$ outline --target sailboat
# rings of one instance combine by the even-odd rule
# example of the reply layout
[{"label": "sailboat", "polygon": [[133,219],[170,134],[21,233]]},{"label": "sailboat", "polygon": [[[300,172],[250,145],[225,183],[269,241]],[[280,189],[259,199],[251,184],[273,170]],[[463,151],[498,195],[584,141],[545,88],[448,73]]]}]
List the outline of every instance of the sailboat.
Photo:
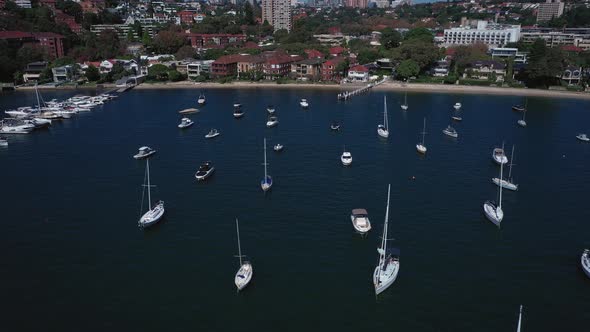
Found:
[{"label": "sailboat", "polygon": [[161,219],[164,214],[165,210],[163,201],[158,201],[152,209],[151,200],[151,189],[152,185],[150,183],[149,162],[148,158],[146,161],[146,173],[147,185],[144,185],[144,188],[147,187],[148,195],[148,211],[140,218],[139,222],[139,226],[143,228],[148,227],[156,223]]},{"label": "sailboat", "polygon": [[425,138],[425,126],[426,120],[424,117],[424,121],[422,135],[422,142],[416,145],[416,148],[419,153],[425,154],[427,151],[427,149],[424,144]]},{"label": "sailboat", "polygon": [[253,275],[253,269],[252,264],[248,261],[242,261],[242,257],[246,257],[241,254],[241,247],[240,240],[238,219],[236,217],[236,227],[239,253],[237,257],[239,257],[240,263],[240,267],[235,276],[234,281],[238,291],[239,291],[246,287],[250,282]]},{"label": "sailboat", "polygon": [[520,105],[516,105],[512,106],[512,110],[515,111],[519,112],[526,111],[528,103],[528,98],[525,98],[525,104],[524,106]]},{"label": "sailboat", "polygon": [[513,181],[511,175],[513,163],[514,149],[514,144],[513,146],[510,160],[509,169],[509,174],[507,179],[503,179],[495,178],[492,179],[493,183],[499,186],[501,185],[503,188],[508,189],[514,191],[518,190],[518,185],[513,183]]},{"label": "sailboat", "polygon": [[263,162],[264,168],[264,178],[261,182],[261,186],[262,190],[266,192],[268,190],[272,187],[273,181],[271,176],[267,174],[267,168],[268,162],[267,164],[266,145],[266,137],[264,140],[264,164]]},{"label": "sailboat", "polygon": [[525,122],[526,112],[526,108],[523,112],[523,118],[517,121],[517,124],[522,127],[526,127],[527,125],[526,120]]},{"label": "sailboat", "polygon": [[405,103],[401,105],[401,109],[405,111],[406,109],[407,111],[409,107],[407,101],[407,92],[405,92],[404,102]]},{"label": "sailboat", "polygon": [[521,332],[521,327],[522,315],[522,311],[523,307],[524,306],[520,305],[519,318],[517,328],[517,332]]},{"label": "sailboat", "polygon": [[396,248],[387,248],[388,219],[389,215],[390,191],[390,185],[388,186],[387,205],[381,247],[377,249],[379,256],[379,262],[377,267],[374,269],[373,280],[376,295],[377,295],[386,290],[395,281],[399,271],[400,265],[399,258],[400,254],[400,250]]},{"label": "sailboat", "polygon": [[387,106],[386,100],[386,96],[384,96],[384,124],[382,124],[378,125],[378,129],[377,131],[379,136],[383,137],[384,138],[388,138],[389,134],[388,127]]},{"label": "sailboat", "polygon": [[[483,209],[484,207],[484,212],[488,220],[489,220],[497,226],[500,227],[503,218],[502,201],[502,190],[503,186],[499,186],[499,206],[493,201],[489,201],[484,202]],[[500,179],[504,178],[503,177],[503,162],[500,166]]]}]

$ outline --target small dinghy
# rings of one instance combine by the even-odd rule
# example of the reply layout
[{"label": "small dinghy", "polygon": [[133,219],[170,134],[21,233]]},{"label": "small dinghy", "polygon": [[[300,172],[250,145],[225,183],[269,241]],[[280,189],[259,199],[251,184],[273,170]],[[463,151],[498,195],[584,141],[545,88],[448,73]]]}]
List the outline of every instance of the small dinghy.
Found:
[{"label": "small dinghy", "polygon": [[458,102],[453,105],[455,106],[453,106],[455,110],[457,110],[461,109],[462,105],[462,104]]},{"label": "small dinghy", "polygon": [[199,181],[201,181],[205,180],[212,175],[215,170],[213,166],[211,161],[207,161],[200,166],[198,170],[195,174],[195,178]]},{"label": "small dinghy", "polygon": [[275,113],[275,109],[274,106],[270,105],[267,107],[267,111],[269,114],[273,114]]},{"label": "small dinghy", "polygon": [[443,130],[443,133],[448,136],[455,138],[459,137],[457,132],[454,128],[449,125],[448,127]]},{"label": "small dinghy", "polygon": [[451,119],[455,121],[462,121],[462,117],[456,116],[452,116]]},{"label": "small dinghy", "polygon": [[205,135],[205,138],[209,138],[208,139],[216,137],[220,135],[220,134],[217,129],[211,129],[209,133]]},{"label": "small dinghy", "polygon": [[245,112],[240,108],[242,107],[237,107],[239,108],[235,108],[233,114],[234,118],[238,119],[244,116]]},{"label": "small dinghy", "polygon": [[330,126],[331,130],[336,131],[340,130],[340,124],[336,122],[333,122]]},{"label": "small dinghy", "polygon": [[273,148],[275,150],[273,151],[280,152],[283,150],[284,146],[281,144],[275,144]]},{"label": "small dinghy", "polygon": [[590,140],[590,138],[585,134],[581,133],[576,136],[577,139],[584,142],[589,142]]},{"label": "small dinghy", "polygon": [[309,104],[307,100],[305,99],[301,99],[300,104],[301,107],[304,108],[308,108],[309,106]]},{"label": "small dinghy", "polygon": [[277,117],[275,116],[271,116],[267,119],[266,126],[269,128],[276,126],[279,122]]},{"label": "small dinghy", "polygon": [[181,122],[178,126],[178,128],[182,129],[187,128],[193,125],[194,123],[191,119],[187,118],[183,118],[182,117]]},{"label": "small dinghy", "polygon": [[191,114],[198,113],[199,111],[198,109],[194,108],[187,108],[189,109],[185,109],[178,112],[180,114]]}]

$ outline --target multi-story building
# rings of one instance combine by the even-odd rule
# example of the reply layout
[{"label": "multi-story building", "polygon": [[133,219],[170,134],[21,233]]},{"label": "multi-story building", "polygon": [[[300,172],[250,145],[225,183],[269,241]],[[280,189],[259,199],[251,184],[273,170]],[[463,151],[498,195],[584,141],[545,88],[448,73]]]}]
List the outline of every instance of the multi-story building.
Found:
[{"label": "multi-story building", "polygon": [[269,58],[268,58],[264,64],[264,74],[266,79],[275,79],[279,77],[283,77],[288,75],[291,71],[291,63],[302,60],[301,56],[292,56],[285,54],[276,54]]},{"label": "multi-story building", "polygon": [[[134,38],[139,39],[143,36],[138,35],[133,26],[126,24],[103,24],[99,25],[92,25],[90,31],[99,36],[103,31],[110,30],[114,30],[118,35],[120,39],[127,39],[130,30],[132,30]],[[157,31],[157,27],[154,25],[142,25],[143,32],[147,32],[152,38],[156,35]]]},{"label": "multi-story building", "polygon": [[321,71],[322,65],[324,61],[323,58],[319,58],[311,58],[295,62],[291,64],[291,72],[294,73],[298,80],[304,80],[302,81],[311,80],[318,80],[321,76]]},{"label": "multi-story building", "polygon": [[528,28],[522,30],[521,37],[522,42],[527,43],[532,43],[539,38],[544,40],[548,47],[560,47],[570,45],[586,50],[590,50],[590,28],[566,28],[562,29],[542,28]]},{"label": "multi-story building", "polygon": [[386,8],[390,7],[390,1],[388,0],[372,0],[374,1],[370,1],[378,8]]},{"label": "multi-story building", "polygon": [[348,79],[353,82],[367,82],[369,79],[369,69],[366,67],[362,65],[357,65],[350,68],[347,75]]},{"label": "multi-story building", "polygon": [[338,65],[342,62],[345,61],[345,58],[341,57],[337,58],[333,58],[328,60],[322,64],[322,70],[321,68],[322,76],[322,80],[327,81],[333,81],[340,80],[342,77],[342,73],[337,70]]},{"label": "multi-story building", "polygon": [[368,4],[368,0],[345,0],[345,5],[346,7],[361,8],[367,8]]},{"label": "multi-story building", "polygon": [[5,40],[16,48],[20,48],[24,45],[37,45],[44,48],[50,58],[58,58],[64,56],[63,36],[52,32],[37,32],[7,31],[0,31],[0,40]]},{"label": "multi-story building", "polygon": [[266,21],[273,26],[274,30],[275,31],[283,29],[290,31],[292,26],[291,7],[290,0],[262,0],[262,18],[263,22]]},{"label": "multi-story building", "polygon": [[239,34],[205,34],[187,33],[187,39],[189,40],[192,47],[198,49],[206,49],[212,46],[220,46],[224,47],[228,45],[238,43],[245,42],[247,36]]},{"label": "multi-story building", "polygon": [[461,45],[466,45],[478,43],[483,43],[491,47],[503,46],[509,43],[516,42],[519,40],[521,31],[520,25],[512,25],[498,24],[485,21],[478,21],[476,26],[463,26],[447,29],[444,30],[444,46]]},{"label": "multi-story building", "polygon": [[537,17],[536,22],[545,22],[551,20],[551,19],[560,17],[564,11],[564,3],[559,0],[546,0],[546,3],[540,3],[537,12]]},{"label": "multi-story building", "polygon": [[496,82],[503,81],[506,74],[506,66],[504,63],[492,60],[480,60],[470,63],[468,71],[465,75],[471,78],[480,79],[490,79],[495,77]]},{"label": "multi-story building", "polygon": [[65,82],[73,80],[75,77],[75,71],[73,66],[71,65],[64,65],[66,66],[56,67],[52,68],[53,80],[56,83]]},{"label": "multi-story building", "polygon": [[19,7],[24,8],[32,8],[31,1],[32,0],[14,0],[15,4]]},{"label": "multi-story building", "polygon": [[527,60],[527,53],[525,52],[521,52],[516,48],[494,48],[490,50],[490,51],[492,58],[513,58],[515,63],[519,63],[526,64]]},{"label": "multi-story building", "polygon": [[237,75],[237,64],[241,57],[240,55],[224,55],[214,61],[211,65],[211,70],[210,74],[212,78],[231,77]]},{"label": "multi-story building", "polygon": [[34,62],[27,64],[27,65],[24,71],[23,78],[24,82],[34,81],[38,81],[40,77],[40,74],[47,68],[48,64],[48,63],[44,61],[39,61],[41,62]]},{"label": "multi-story building", "polygon": [[243,55],[237,64],[237,68],[238,76],[244,76],[244,74],[255,74],[253,73],[262,74],[264,71],[264,64],[266,60],[263,56],[257,55]]}]

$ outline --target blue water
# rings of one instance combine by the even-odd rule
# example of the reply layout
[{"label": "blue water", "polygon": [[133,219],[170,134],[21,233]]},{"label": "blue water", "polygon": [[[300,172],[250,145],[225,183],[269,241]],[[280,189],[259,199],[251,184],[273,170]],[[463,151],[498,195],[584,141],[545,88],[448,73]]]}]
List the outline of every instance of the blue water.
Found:
[{"label": "blue water", "polygon": [[[520,303],[524,305],[523,327],[527,331],[587,331],[590,321],[590,280],[581,272],[579,258],[583,247],[590,247],[590,212],[587,208],[590,173],[590,145],[575,140],[577,132],[590,132],[589,100],[528,98],[527,129],[515,125],[521,115],[510,110],[511,105],[524,102],[521,97],[441,94],[408,94],[409,112],[398,109],[404,95],[388,91],[391,136],[386,142],[376,135],[376,125],[382,121],[383,92],[373,92],[342,103],[336,102],[335,91],[252,89],[206,91],[208,104],[192,117],[196,124],[183,132],[177,128],[180,109],[196,106],[197,90],[131,90],[107,105],[27,136],[10,137],[10,147],[0,149],[0,164],[2,209],[0,245],[3,254],[0,290],[5,304],[3,324],[8,330],[103,331],[107,330],[178,331],[194,330],[213,331],[258,330],[367,331],[382,327],[394,331],[515,331]],[[376,300],[370,279],[376,262],[389,182],[392,186],[390,235],[402,252],[400,273],[394,285]],[[482,202],[496,197],[497,189],[490,181],[499,171],[491,159],[492,149],[505,141],[507,150],[516,145],[514,176],[519,192],[505,192],[503,228],[498,229],[482,215]],[[144,144],[159,150],[150,163],[154,198],[166,201],[166,220],[146,232],[137,228],[145,163],[131,157]],[[254,264],[254,282],[238,295],[232,280],[238,267],[234,217],[240,218],[242,249]],[[367,208],[374,228],[366,239],[354,233],[349,216],[352,208]],[[267,151],[274,188],[265,195],[261,189],[264,136],[270,147],[278,142],[286,146],[282,153]],[[457,101],[463,102],[463,122],[454,124],[459,134],[457,141],[446,137],[440,131],[450,123],[451,107]],[[16,93],[0,95],[0,109],[35,103],[34,93]],[[203,184],[193,178],[201,162],[212,160],[217,172]],[[426,116],[428,154],[422,158],[414,150]],[[280,124],[271,130],[265,127],[267,104],[275,104]],[[344,144],[353,156],[353,165],[346,169],[339,163]],[[232,102],[242,102],[246,115],[238,121],[232,117]],[[75,93],[67,92],[44,93],[44,98],[64,98]],[[298,107],[299,98],[307,98],[312,106],[305,112]],[[213,127],[222,133],[211,141],[203,137]],[[333,119],[342,122],[340,133],[328,128]]]}]

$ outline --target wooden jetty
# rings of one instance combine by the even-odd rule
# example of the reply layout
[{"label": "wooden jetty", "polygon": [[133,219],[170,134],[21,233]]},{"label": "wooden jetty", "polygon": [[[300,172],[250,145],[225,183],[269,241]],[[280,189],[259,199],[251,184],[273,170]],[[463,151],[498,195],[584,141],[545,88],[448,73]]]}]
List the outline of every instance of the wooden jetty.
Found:
[{"label": "wooden jetty", "polygon": [[365,86],[352,91],[348,91],[344,92],[338,94],[338,100],[345,100],[345,101],[353,97],[354,96],[365,93],[369,91],[374,87],[384,83],[386,79],[382,79],[381,81],[375,83],[371,83]]}]

